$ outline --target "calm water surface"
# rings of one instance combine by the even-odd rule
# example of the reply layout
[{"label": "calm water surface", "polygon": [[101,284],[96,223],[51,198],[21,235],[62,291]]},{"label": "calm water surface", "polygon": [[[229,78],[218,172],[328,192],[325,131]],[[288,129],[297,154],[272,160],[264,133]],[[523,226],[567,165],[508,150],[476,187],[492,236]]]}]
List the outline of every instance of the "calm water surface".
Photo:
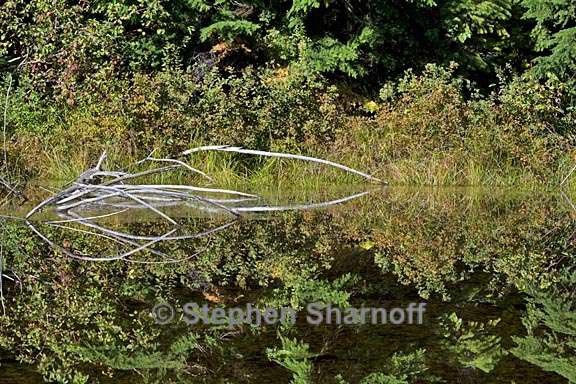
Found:
[{"label": "calm water surface", "polygon": [[[359,189],[352,190],[330,189],[301,193],[265,192],[262,199],[226,203],[232,208],[243,208],[239,221],[228,213],[199,203],[168,205],[160,209],[177,223],[171,223],[154,211],[132,208],[128,202],[115,201],[115,206],[97,205],[75,212],[82,217],[103,216],[82,222],[49,209],[33,217],[28,224],[19,219],[2,220],[2,239],[4,314],[0,319],[0,383],[71,382],[309,383],[567,383],[567,377],[575,377],[573,304],[569,300],[576,279],[567,278],[575,264],[576,231],[574,197],[561,191],[450,189]],[[306,320],[307,304],[318,303],[338,308],[405,308],[411,303],[426,303],[423,324],[309,324]],[[188,325],[183,307],[188,302],[212,308],[292,308],[298,315],[295,324]],[[1,214],[23,218],[34,204],[16,201],[2,208]],[[163,325],[153,309],[160,302],[173,308],[174,319]],[[111,257],[135,251],[121,260],[91,261],[82,259]],[[254,213],[247,207],[286,207]],[[325,206],[324,201],[341,201]]]}]

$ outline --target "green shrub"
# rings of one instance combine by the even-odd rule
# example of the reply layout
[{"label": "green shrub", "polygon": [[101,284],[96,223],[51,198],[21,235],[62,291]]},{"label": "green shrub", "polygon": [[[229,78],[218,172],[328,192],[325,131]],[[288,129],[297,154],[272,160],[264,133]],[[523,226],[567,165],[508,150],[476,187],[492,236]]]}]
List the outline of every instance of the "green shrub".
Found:
[{"label": "green shrub", "polygon": [[452,69],[429,65],[421,75],[410,71],[396,83],[389,83],[381,91],[383,99],[375,116],[370,118],[354,118],[350,120],[348,134],[339,136],[334,151],[342,153],[340,158],[364,168],[383,179],[405,184],[464,185],[508,184],[543,182],[560,183],[560,177],[568,172],[567,164],[573,163],[576,120],[572,112],[563,109],[565,90],[552,84],[538,84],[524,77],[503,84],[489,96],[483,97],[465,81],[455,76]]}]

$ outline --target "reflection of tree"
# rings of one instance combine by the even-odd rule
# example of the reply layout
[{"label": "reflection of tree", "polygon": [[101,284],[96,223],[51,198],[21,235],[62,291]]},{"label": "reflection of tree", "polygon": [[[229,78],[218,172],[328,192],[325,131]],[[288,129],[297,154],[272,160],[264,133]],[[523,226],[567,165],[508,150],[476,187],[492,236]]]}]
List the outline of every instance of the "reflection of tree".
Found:
[{"label": "reflection of tree", "polygon": [[444,337],[443,346],[448,352],[449,359],[453,359],[462,367],[467,368],[478,369],[486,373],[490,372],[495,368],[498,363],[507,353],[501,346],[501,338],[494,334],[495,328],[500,320],[491,320],[486,323],[476,322],[475,321],[465,322],[454,313],[445,317],[443,323]]},{"label": "reflection of tree", "polygon": [[[262,352],[270,343],[270,330],[254,336],[244,327],[227,342],[212,346],[210,340],[231,332],[198,330],[200,348],[173,349],[189,329],[176,329],[172,326],[159,327],[150,316],[150,309],[158,300],[177,303],[192,296],[200,300],[208,289],[220,289],[223,305],[236,306],[240,291],[250,301],[299,307],[310,301],[346,302],[357,303],[385,295],[390,298],[404,297],[410,288],[396,285],[398,280],[412,288],[432,293],[446,292],[453,297],[475,295],[469,302],[473,304],[487,292],[507,295],[500,287],[514,285],[523,290],[526,280],[550,285],[558,280],[556,268],[574,253],[573,218],[567,217],[565,206],[547,196],[507,196],[451,194],[406,196],[407,191],[388,190],[385,195],[371,194],[369,199],[356,199],[343,208],[280,214],[271,220],[242,220],[233,229],[190,241],[163,242],[157,250],[187,261],[178,264],[88,263],[69,259],[31,235],[25,226],[6,221],[1,233],[5,265],[12,271],[3,270],[7,316],[0,317],[0,346],[22,362],[29,362],[48,379],[62,382],[77,377],[109,375],[115,377],[126,372],[139,372],[142,376],[155,377],[168,370],[168,376],[195,374],[228,367],[221,375],[261,377]],[[443,372],[458,368],[459,380],[484,379],[488,374],[500,377],[501,343],[493,327],[483,318],[472,318],[480,324],[450,322],[443,346],[434,337],[426,347],[428,356],[440,350]],[[547,315],[536,316],[536,330],[518,341],[518,355],[536,364],[529,373],[553,359],[562,365],[556,371],[566,377],[574,344],[574,323],[564,319],[571,307],[534,305],[530,313]],[[388,331],[358,330],[349,343],[336,331],[330,352],[339,358],[338,372],[343,372],[343,380],[358,382],[371,371],[370,380],[386,379],[394,372],[386,365],[391,353],[369,360],[346,360],[351,350],[360,355],[367,351],[410,353],[413,347],[389,341]],[[54,242],[81,252],[95,254],[110,251],[110,243],[79,232],[65,233],[45,225],[45,234]],[[170,231],[170,222],[120,223],[104,221],[119,230],[149,236]],[[216,227],[220,220],[186,218],[178,221],[183,232],[196,233],[207,225]],[[321,370],[333,362],[318,358],[313,365]],[[316,339],[294,334],[316,348]],[[14,283],[12,270],[23,280],[21,286]],[[155,254],[142,254],[142,260],[155,260]],[[318,329],[316,336],[333,335],[329,331]],[[469,285],[479,270],[487,273]],[[206,247],[206,251],[196,258],[187,257]],[[554,321],[561,328],[556,330],[545,322]],[[467,292],[453,287],[461,281]],[[288,374],[278,366],[274,374]],[[239,349],[244,358],[232,358]],[[351,367],[363,368],[358,376]]]},{"label": "reflection of tree", "polygon": [[[110,373],[114,370],[138,372],[144,381],[156,382],[165,380],[172,375],[181,378],[192,372],[202,373],[206,368],[188,362],[194,354],[201,354],[206,350],[206,346],[211,347],[217,345],[217,340],[209,336],[201,336],[190,332],[179,337],[161,350],[151,347],[144,350],[132,350],[131,346],[119,345],[70,345],[66,347],[70,359],[77,364],[84,363],[90,364],[99,368],[104,372]],[[76,369],[73,378],[82,378],[80,371]]]},{"label": "reflection of tree", "polygon": [[557,283],[546,289],[542,289],[532,286],[529,290],[530,295],[529,304],[523,322],[528,334],[524,337],[514,337],[517,347],[511,351],[516,356],[540,367],[546,371],[554,372],[566,378],[571,382],[576,382],[576,271],[572,269],[565,269],[559,274]]}]

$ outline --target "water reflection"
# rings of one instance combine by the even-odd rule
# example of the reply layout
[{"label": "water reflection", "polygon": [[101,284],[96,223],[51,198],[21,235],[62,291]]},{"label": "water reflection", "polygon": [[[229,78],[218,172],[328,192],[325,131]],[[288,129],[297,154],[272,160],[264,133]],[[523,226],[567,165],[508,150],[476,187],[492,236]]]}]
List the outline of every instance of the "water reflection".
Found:
[{"label": "water reflection", "polygon": [[[123,185],[114,187],[95,188],[65,191],[43,201],[26,214],[25,223],[36,235],[51,247],[57,249],[70,258],[87,261],[104,261],[121,260],[132,262],[149,263],[145,261],[133,260],[131,256],[147,251],[161,257],[161,261],[155,261],[150,263],[160,263],[182,262],[187,259],[176,259],[155,249],[156,245],[164,241],[189,240],[209,236],[232,226],[247,213],[263,213],[312,210],[345,203],[369,194],[369,191],[357,192],[347,196],[325,201],[296,203],[280,205],[268,204],[258,196],[229,190],[172,185],[148,185],[142,186]],[[79,232],[85,237],[94,236],[128,248],[111,255],[92,255],[71,251],[69,241],[67,246],[61,246],[47,237],[41,229],[42,226],[50,226],[60,231],[59,236],[66,236],[66,232]],[[160,234],[148,235],[126,232],[98,222],[116,216],[124,222],[132,221],[136,216],[141,220],[143,215],[148,221],[160,219],[169,225],[168,231]],[[204,215],[215,216],[229,216],[228,221],[217,226],[186,234],[185,227],[174,220],[176,211],[179,217],[194,218]],[[35,223],[32,219],[36,213],[48,209],[60,219],[42,221]],[[199,193],[218,193],[244,196],[240,198],[219,199]],[[193,188],[193,193],[176,191]],[[145,214],[136,215],[134,211]]]},{"label": "water reflection", "polygon": [[[149,381],[183,380],[193,382],[287,382],[298,376],[314,382],[433,382],[437,380],[463,383],[525,381],[563,382],[575,372],[573,361],[573,305],[575,232],[573,198],[560,192],[463,189],[412,189],[386,188],[337,204],[301,211],[243,214],[240,220],[225,212],[191,213],[195,207],[160,207],[177,225],[150,213],[108,215],[111,208],[94,207],[84,210],[81,218],[43,212],[33,224],[56,248],[34,236],[22,220],[3,220],[2,245],[6,276],[4,290],[6,313],[1,319],[0,345],[8,359],[19,358],[23,382],[28,364],[51,381],[82,380],[86,378]],[[180,307],[190,301],[228,308],[250,303],[260,306],[289,306],[301,311],[310,302],[337,303],[342,306],[400,306],[423,300],[429,302],[424,326],[408,325],[312,326],[301,321],[290,327],[252,327],[246,324],[231,327],[191,327],[179,322],[161,327],[150,314],[154,304],[161,301]],[[234,202],[231,208],[255,206],[298,206],[305,202],[321,203],[366,191],[324,191],[260,193],[265,200]],[[165,234],[188,237],[156,242],[131,260],[150,263],[179,260],[175,263],[155,264],[126,263],[122,260],[99,263],[70,258],[66,255],[120,255],[126,251],[126,240],[145,244]],[[81,230],[110,235],[86,223],[124,234],[122,243]],[[189,236],[228,225],[205,236]]]}]

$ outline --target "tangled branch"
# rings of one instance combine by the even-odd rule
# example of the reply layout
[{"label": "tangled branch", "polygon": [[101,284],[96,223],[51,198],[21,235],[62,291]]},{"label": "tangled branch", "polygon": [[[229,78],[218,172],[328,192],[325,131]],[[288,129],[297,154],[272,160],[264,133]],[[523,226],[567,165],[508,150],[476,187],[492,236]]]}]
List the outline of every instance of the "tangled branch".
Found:
[{"label": "tangled branch", "polygon": [[[171,164],[135,173],[103,170],[107,155],[105,151],[98,160],[96,165],[82,173],[77,179],[66,188],[43,201],[28,212],[24,220],[29,228],[41,239],[51,247],[57,249],[70,258],[87,261],[106,261],[119,260],[142,263],[177,263],[195,256],[195,254],[184,259],[176,259],[153,247],[163,241],[194,239],[205,237],[225,229],[236,223],[247,212],[267,212],[310,209],[342,203],[365,195],[370,192],[358,193],[344,198],[318,203],[280,206],[258,205],[247,207],[236,206],[240,203],[259,200],[260,196],[235,190],[201,187],[186,185],[136,183],[137,180],[147,176],[177,170],[192,172],[210,180],[210,176],[178,159],[151,157],[152,153],[136,164],[147,162]],[[61,219],[41,223],[60,229],[83,233],[107,239],[126,248],[124,252],[112,255],[90,255],[71,250],[57,244],[40,231],[31,219],[36,214],[50,206]],[[160,236],[136,234],[116,230],[97,223],[97,219],[125,214],[133,208],[151,212],[173,228]],[[231,219],[224,224],[195,233],[179,234],[182,228],[177,221],[162,210],[163,208],[186,206],[200,211],[227,215]],[[181,155],[188,155],[202,151],[219,151],[240,153],[261,156],[302,160],[327,165],[361,176],[372,181],[381,181],[375,177],[334,162],[305,156],[252,150],[228,146],[204,146],[185,151]],[[148,261],[134,260],[132,256],[143,251],[147,251],[163,259],[160,261]],[[113,212],[100,215],[84,215],[93,208],[113,208]],[[72,224],[79,225],[84,228],[73,227]],[[222,195],[216,198],[212,195]]]}]

